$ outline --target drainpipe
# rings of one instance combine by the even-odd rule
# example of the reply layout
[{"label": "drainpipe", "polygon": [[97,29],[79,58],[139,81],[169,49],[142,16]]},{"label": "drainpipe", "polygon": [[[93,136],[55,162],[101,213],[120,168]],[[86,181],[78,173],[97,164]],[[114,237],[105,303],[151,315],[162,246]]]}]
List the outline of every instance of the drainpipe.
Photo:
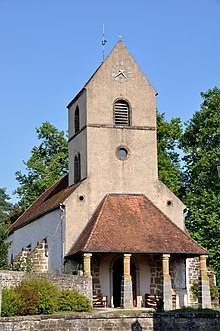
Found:
[{"label": "drainpipe", "polygon": [[63,262],[65,248],[64,239],[64,228],[65,212],[65,206],[64,204],[60,204],[59,206],[61,213],[60,219],[61,221],[61,266],[63,265],[64,261]]}]

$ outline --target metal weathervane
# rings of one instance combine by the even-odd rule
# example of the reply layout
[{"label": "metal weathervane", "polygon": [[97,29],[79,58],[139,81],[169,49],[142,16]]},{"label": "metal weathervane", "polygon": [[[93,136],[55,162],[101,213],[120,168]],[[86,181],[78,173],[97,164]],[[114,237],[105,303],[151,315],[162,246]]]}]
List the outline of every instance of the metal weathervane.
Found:
[{"label": "metal weathervane", "polygon": [[105,58],[104,50],[105,52],[105,45],[107,42],[106,38],[105,40],[104,31],[104,23],[103,26],[103,32],[102,36],[103,36],[102,40],[103,52],[103,62]]}]

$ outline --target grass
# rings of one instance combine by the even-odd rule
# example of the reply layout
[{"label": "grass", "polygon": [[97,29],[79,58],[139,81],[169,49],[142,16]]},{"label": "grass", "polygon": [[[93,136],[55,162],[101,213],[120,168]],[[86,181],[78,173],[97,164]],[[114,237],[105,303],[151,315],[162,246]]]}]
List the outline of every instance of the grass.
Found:
[{"label": "grass", "polygon": [[180,313],[183,312],[181,313],[190,312],[197,312],[201,313],[199,312],[210,313],[215,313],[215,312],[219,313],[220,311],[220,307],[215,308],[211,309],[213,308],[200,308],[188,307],[184,307],[179,309],[167,311],[168,312]]},{"label": "grass", "polygon": [[[131,315],[135,315],[153,313],[158,313],[154,310],[150,309],[149,310],[137,309],[131,310],[133,309],[128,310],[120,308],[111,309],[105,308],[107,309],[94,309],[93,312],[102,314],[109,314],[124,315],[122,314]],[[211,309],[206,308],[206,309],[191,307],[183,307],[183,308],[172,310],[161,312],[157,312],[160,313],[188,313],[186,312],[193,313],[219,313],[220,311],[220,307]]]}]

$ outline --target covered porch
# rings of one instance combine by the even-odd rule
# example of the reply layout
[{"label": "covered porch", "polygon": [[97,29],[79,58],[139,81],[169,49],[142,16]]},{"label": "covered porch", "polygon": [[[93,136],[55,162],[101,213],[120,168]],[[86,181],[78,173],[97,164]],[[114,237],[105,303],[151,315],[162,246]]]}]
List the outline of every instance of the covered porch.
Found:
[{"label": "covered porch", "polygon": [[[147,299],[146,295],[156,295],[162,298],[165,310],[188,305],[188,296],[186,262],[187,258],[197,256],[200,260],[200,278],[199,305],[204,308],[211,307],[206,261],[208,252],[191,238],[186,232],[175,224],[164,214],[144,195],[122,195],[110,194],[105,196],[66,257],[74,262],[80,259],[85,277],[92,277],[93,283],[92,294],[106,297],[106,305],[110,307],[122,307],[128,309],[145,306]],[[175,295],[175,307],[173,305],[172,295]]]},{"label": "covered porch", "polygon": [[[168,310],[190,305],[187,286],[186,263],[186,257],[173,254],[137,254],[133,253],[115,254],[85,253],[82,255],[83,259],[84,276],[88,277],[92,277],[92,293],[94,300],[94,306],[100,307],[123,308],[128,309],[145,307],[148,308],[156,308],[156,304],[154,304],[154,300],[161,300],[159,303],[163,302],[163,309]],[[200,258],[200,281],[199,302],[201,307],[205,308],[210,307],[209,298],[206,287],[208,279],[207,275],[206,260],[207,256],[201,254]]]}]

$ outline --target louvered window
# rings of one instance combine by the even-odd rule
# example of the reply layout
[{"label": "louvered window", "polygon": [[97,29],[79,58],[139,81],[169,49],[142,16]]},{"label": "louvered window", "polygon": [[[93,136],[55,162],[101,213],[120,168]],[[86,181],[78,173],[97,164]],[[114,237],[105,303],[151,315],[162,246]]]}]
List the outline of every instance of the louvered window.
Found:
[{"label": "louvered window", "polygon": [[129,126],[130,124],[130,113],[129,106],[127,102],[123,100],[119,100],[115,103],[114,110],[114,123],[115,125],[124,126]]}]

